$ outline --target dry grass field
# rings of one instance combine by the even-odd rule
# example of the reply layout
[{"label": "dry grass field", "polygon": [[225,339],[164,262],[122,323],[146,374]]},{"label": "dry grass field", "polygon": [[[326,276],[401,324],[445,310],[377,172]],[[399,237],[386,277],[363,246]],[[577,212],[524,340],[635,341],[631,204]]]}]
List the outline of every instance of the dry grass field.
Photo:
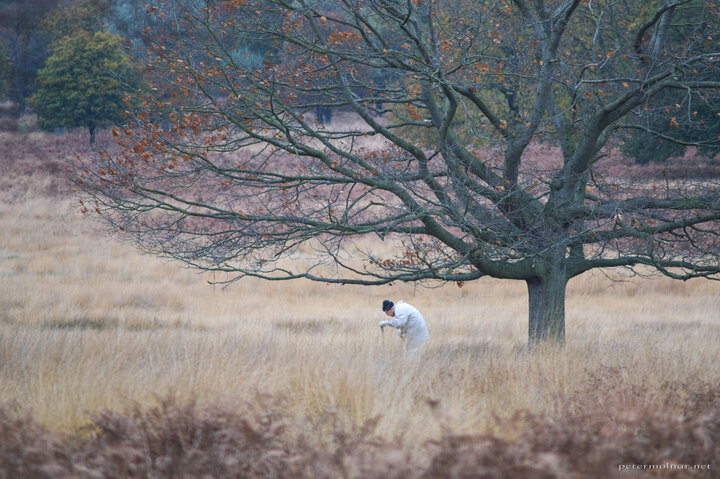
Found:
[{"label": "dry grass field", "polygon": [[[563,348],[526,349],[527,302],[524,284],[487,279],[460,287],[425,288],[399,284],[376,288],[243,280],[224,288],[207,283],[213,278],[137,252],[132,246],[104,235],[98,225],[82,213],[58,174],[78,139],[3,133],[0,175],[0,477],[488,477],[714,477],[710,469],[678,470],[669,465],[720,465],[720,282],[645,280],[608,273],[583,276],[570,282],[567,301],[567,341]],[[380,304],[383,298],[406,300],[424,312],[431,338],[416,357],[405,355],[393,331],[379,332]],[[622,469],[620,465],[667,465],[666,469]]]}]

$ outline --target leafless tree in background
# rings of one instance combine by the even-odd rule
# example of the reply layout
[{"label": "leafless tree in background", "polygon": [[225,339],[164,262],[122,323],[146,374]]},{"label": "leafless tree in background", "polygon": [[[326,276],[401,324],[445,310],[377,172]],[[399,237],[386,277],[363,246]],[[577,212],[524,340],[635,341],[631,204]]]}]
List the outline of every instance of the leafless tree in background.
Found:
[{"label": "leafless tree in background", "polygon": [[[719,41],[717,5],[704,0],[622,1],[540,0],[474,1],[388,0],[288,1],[167,1],[150,11],[162,25],[150,55],[149,72],[162,82],[139,94],[146,107],[130,116],[128,127],[114,131],[119,147],[102,153],[80,173],[80,184],[115,231],[132,237],[145,250],[171,257],[198,268],[275,280],[302,278],[332,283],[376,285],[399,281],[465,282],[486,276],[526,281],[529,295],[529,341],[563,340],[565,289],[569,279],[596,268],[624,267],[644,274],[652,270],[679,279],[702,277],[720,280],[720,189],[717,181],[658,180],[633,183],[601,168],[626,129],[643,129],[648,114],[665,115],[668,127],[662,139],[704,147],[717,145]],[[359,246],[366,235],[398,240],[397,254],[387,258]],[[550,165],[533,161],[527,147],[540,144],[558,148],[558,161]],[[313,262],[291,260],[305,244],[314,247]],[[683,104],[658,104],[666,91],[682,92]],[[684,114],[694,126],[691,139],[684,128],[672,128]],[[703,105],[704,118],[693,117],[694,105]],[[328,111],[336,120],[325,124]]]}]

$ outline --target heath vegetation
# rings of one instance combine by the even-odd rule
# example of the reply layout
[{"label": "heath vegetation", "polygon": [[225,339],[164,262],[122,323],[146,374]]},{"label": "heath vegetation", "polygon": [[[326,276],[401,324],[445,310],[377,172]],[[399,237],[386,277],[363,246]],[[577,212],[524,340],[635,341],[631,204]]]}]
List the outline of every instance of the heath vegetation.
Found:
[{"label": "heath vegetation", "polygon": [[[566,345],[527,348],[527,292],[521,284],[485,278],[470,283],[433,288],[396,284],[377,287],[322,285],[302,281],[275,283],[245,278],[224,288],[207,283],[223,279],[181,268],[106,236],[81,210],[61,172],[81,150],[75,133],[62,137],[39,134],[3,133],[0,256],[0,468],[4,477],[383,477],[624,477],[620,465],[720,465],[719,393],[720,285],[713,281],[626,278],[617,273],[598,271],[575,278],[568,284]],[[431,338],[416,357],[405,356],[395,335],[378,330],[383,298],[404,299],[424,312]],[[711,477],[712,469],[636,469],[637,476]]]}]

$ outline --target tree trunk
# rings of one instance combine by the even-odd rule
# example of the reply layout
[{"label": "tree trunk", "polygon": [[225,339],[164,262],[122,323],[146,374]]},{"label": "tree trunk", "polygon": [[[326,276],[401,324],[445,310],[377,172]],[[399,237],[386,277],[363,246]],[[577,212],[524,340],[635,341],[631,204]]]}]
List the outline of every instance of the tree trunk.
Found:
[{"label": "tree trunk", "polygon": [[565,297],[567,280],[565,272],[565,262],[563,258],[553,264],[548,264],[548,269],[536,278],[527,281],[529,304],[529,326],[528,341],[530,345],[542,343],[548,341],[554,341],[561,344],[564,340],[565,332],[564,315]]},{"label": "tree trunk", "polygon": [[90,138],[90,143],[92,146],[95,142],[95,135],[96,127],[93,125],[89,125],[88,127]]}]

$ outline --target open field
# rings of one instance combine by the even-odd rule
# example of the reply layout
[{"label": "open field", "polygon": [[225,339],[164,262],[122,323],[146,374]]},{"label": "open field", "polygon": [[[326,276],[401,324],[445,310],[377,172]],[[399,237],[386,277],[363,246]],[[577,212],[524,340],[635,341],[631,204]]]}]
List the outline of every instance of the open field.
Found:
[{"label": "open field", "polygon": [[[569,283],[567,305],[567,342],[563,349],[527,350],[527,302],[524,284],[491,280],[432,289],[399,284],[376,288],[243,280],[224,288],[207,284],[212,278],[139,253],[131,246],[104,235],[53,175],[60,169],[55,159],[10,157],[6,150],[0,209],[0,444],[0,477],[12,477],[14,443],[54,452],[90,470],[66,474],[60,459],[30,477],[92,477],[108,449],[131,465],[130,439],[152,431],[161,437],[197,438],[177,425],[191,419],[221,427],[218,444],[240,432],[227,424],[250,424],[259,452],[244,448],[247,463],[257,465],[256,476],[286,477],[282,470],[314,477],[444,477],[462,477],[464,470],[520,477],[546,477],[674,476],[672,471],[619,471],[619,464],[704,464],[720,469],[720,282],[705,281],[640,280],[597,274],[580,277]],[[416,357],[405,356],[393,331],[379,332],[380,304],[383,298],[406,300],[424,312],[431,338]],[[153,473],[117,473],[117,477],[180,477],[158,462]],[[181,451],[204,451],[204,459],[214,457],[199,444],[181,443]],[[80,453],[78,442],[95,436],[94,450]],[[682,471],[677,476],[712,477],[710,470]],[[190,456],[168,454],[192,470]],[[138,456],[155,462],[150,445]],[[33,160],[56,166],[35,168]],[[59,144],[51,154],[68,154]],[[34,421],[13,419],[27,415]]]}]

